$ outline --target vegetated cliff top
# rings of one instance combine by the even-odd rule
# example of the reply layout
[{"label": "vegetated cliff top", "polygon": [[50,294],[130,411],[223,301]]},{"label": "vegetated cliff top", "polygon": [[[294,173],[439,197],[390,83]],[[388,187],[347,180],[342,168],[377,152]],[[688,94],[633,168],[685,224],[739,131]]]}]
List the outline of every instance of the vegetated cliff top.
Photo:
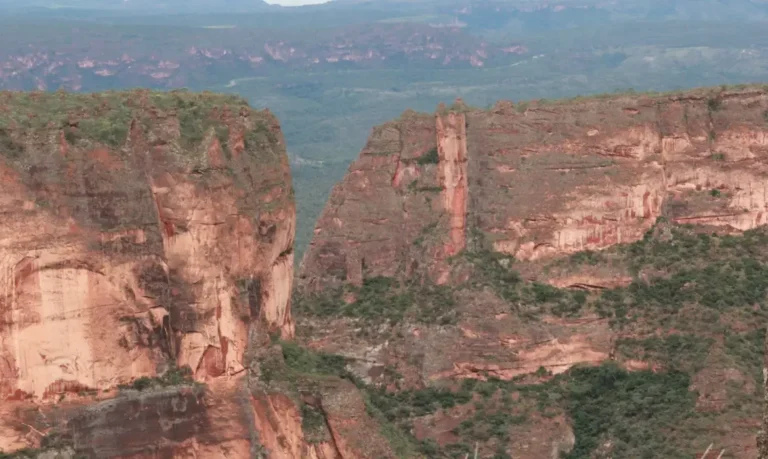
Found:
[{"label": "vegetated cliff top", "polygon": [[[665,91],[637,91],[633,89],[619,90],[613,92],[552,99],[541,98],[520,100],[516,101],[501,99],[494,104],[486,108],[472,106],[467,104],[460,98],[450,105],[440,104],[435,111],[439,114],[447,114],[451,112],[470,113],[492,113],[514,107],[516,112],[524,115],[527,110],[543,109],[556,109],[575,108],[581,111],[594,111],[602,104],[624,104],[629,103],[635,105],[659,104],[692,101],[722,101],[726,99],[761,95],[768,94],[768,84],[758,83],[702,87]],[[406,122],[414,117],[429,116],[434,116],[434,113],[420,112],[408,109],[404,111],[398,119],[392,122]],[[605,125],[610,125],[611,119],[603,119]],[[719,106],[707,107],[717,111]]]},{"label": "vegetated cliff top", "polygon": [[51,132],[63,132],[66,143],[72,146],[120,148],[129,140],[131,128],[143,131],[152,147],[176,142],[181,149],[191,150],[200,145],[209,134],[214,134],[225,153],[229,154],[230,147],[235,148],[233,134],[241,135],[242,148],[253,150],[250,146],[281,142],[277,120],[266,110],[253,110],[245,100],[236,96],[211,93],[193,93],[182,90],[170,92],[157,92],[145,90],[132,90],[86,94],[59,92],[0,92],[0,150],[4,156],[13,159],[35,143],[48,140]]}]

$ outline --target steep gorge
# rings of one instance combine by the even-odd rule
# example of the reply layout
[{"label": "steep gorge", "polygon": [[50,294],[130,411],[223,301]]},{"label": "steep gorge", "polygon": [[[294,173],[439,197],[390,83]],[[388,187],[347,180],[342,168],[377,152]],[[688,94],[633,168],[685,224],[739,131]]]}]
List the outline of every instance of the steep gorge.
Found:
[{"label": "steep gorge", "polygon": [[761,368],[768,281],[768,233],[765,229],[768,93],[763,87],[702,89],[667,95],[626,95],[567,101],[496,104],[491,110],[474,110],[460,101],[433,114],[407,113],[377,129],[328,202],[293,287],[294,203],[284,143],[275,117],[238,99],[210,94],[133,92],[88,95],[0,93],[0,270],[0,451],[20,451],[18,457],[223,458],[259,457],[328,459],[418,457],[464,457],[477,444],[480,457],[685,457],[702,453],[711,442],[728,457],[758,457],[755,440],[761,415]]}]

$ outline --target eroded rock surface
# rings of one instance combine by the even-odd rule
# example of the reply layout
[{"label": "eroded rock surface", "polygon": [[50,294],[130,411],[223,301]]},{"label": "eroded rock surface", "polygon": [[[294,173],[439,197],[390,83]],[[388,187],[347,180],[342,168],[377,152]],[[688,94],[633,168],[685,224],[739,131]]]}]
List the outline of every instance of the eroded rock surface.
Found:
[{"label": "eroded rock surface", "polygon": [[[208,383],[214,405],[205,404],[201,394],[174,390],[106,401],[59,423],[30,424],[10,415],[0,419],[0,451],[35,445],[41,439],[29,429],[44,433],[65,423],[81,453],[98,457],[150,457],[250,457],[251,432],[238,414],[247,404],[232,401],[244,384],[221,384],[217,381],[241,381],[248,365],[245,358],[250,329],[293,337],[293,321],[290,311],[295,209],[284,142],[276,119],[267,111],[254,111],[243,101],[233,97],[181,92],[165,94],[138,91],[95,95],[0,93],[0,330],[0,401],[18,413],[35,406],[46,412],[74,394],[113,394],[117,387],[144,377],[155,377],[173,366],[191,368],[194,380]],[[231,408],[216,415],[217,406],[223,403]]]},{"label": "eroded rock surface", "polygon": [[[376,128],[358,160],[335,189],[317,225],[311,248],[303,261],[302,276],[308,280],[355,278],[363,269],[370,275],[407,275],[415,264],[457,254],[480,233],[492,250],[514,256],[520,260],[536,260],[637,241],[663,215],[677,223],[697,223],[742,231],[765,224],[766,118],[768,95],[760,88],[722,91],[699,90],[672,96],[649,97],[633,96],[515,106],[502,101],[489,111],[469,110],[461,105],[458,110],[438,112],[435,116],[407,113],[401,119]],[[432,244],[414,244],[430,237],[442,240],[439,249]]]},{"label": "eroded rock surface", "polygon": [[[542,400],[563,397],[562,386],[551,386],[606,371],[638,378],[666,378],[669,370],[682,370],[689,379],[679,388],[680,400],[734,428],[729,433],[712,428],[711,442],[742,457],[756,457],[757,410],[734,409],[731,401],[749,399],[752,407],[760,380],[755,357],[747,363],[735,354],[755,356],[762,344],[765,285],[753,283],[764,271],[765,185],[768,181],[768,93],[763,86],[712,88],[659,96],[627,95],[565,101],[520,103],[500,102],[488,110],[472,110],[459,101],[449,109],[441,105],[434,115],[405,112],[399,119],[375,128],[360,156],[333,191],[302,264],[298,281],[299,337],[308,347],[349,357],[357,376],[394,394],[380,406],[408,417],[406,427],[434,454],[471,454],[472,442],[479,441],[481,457],[556,457],[572,451],[604,457],[624,454],[607,430],[592,446],[584,446],[588,433],[557,409],[542,408]],[[658,443],[691,454],[702,454],[709,444],[670,438]],[[424,399],[409,400],[408,390],[438,401],[426,410]],[[692,414],[680,431],[694,431],[700,415]],[[541,390],[537,407],[521,392]],[[461,400],[444,401],[445,389]],[[753,299],[747,291],[763,292]]]}]

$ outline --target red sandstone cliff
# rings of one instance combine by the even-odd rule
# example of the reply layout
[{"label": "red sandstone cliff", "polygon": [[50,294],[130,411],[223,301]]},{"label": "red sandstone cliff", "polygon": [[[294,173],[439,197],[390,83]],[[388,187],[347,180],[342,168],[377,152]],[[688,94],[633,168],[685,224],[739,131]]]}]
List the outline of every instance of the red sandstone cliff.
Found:
[{"label": "red sandstone cliff", "polygon": [[[759,88],[723,91],[700,90],[676,95],[653,97],[635,96],[517,105],[502,101],[489,111],[461,109],[430,116],[407,112],[400,120],[376,128],[362,154],[333,193],[317,225],[311,249],[305,258],[301,276],[311,279],[354,278],[364,264],[370,275],[405,273],[422,255],[412,242],[434,225],[444,237],[440,251],[449,256],[461,252],[470,237],[468,229],[482,233],[494,250],[528,261],[586,250],[595,250],[640,239],[663,213],[676,222],[710,225],[741,231],[766,224],[765,175],[765,153],[768,149],[765,114],[768,103],[766,92]],[[700,198],[714,190],[728,198],[715,201]],[[426,158],[432,148],[439,152],[434,161]],[[396,229],[398,238],[384,237]]]},{"label": "red sandstone cliff", "polygon": [[[616,344],[680,333],[680,325],[668,329],[637,313],[622,327],[591,309],[574,314],[523,313],[537,308],[530,297],[505,296],[490,290],[474,254],[491,253],[493,273],[514,263],[526,280],[555,286],[585,292],[584,299],[598,303],[601,290],[625,286],[634,280],[642,287],[654,276],[670,274],[656,269],[633,274],[624,264],[620,246],[641,240],[655,227],[654,239],[671,240],[671,228],[693,223],[695,231],[735,234],[767,224],[768,91],[757,86],[737,89],[704,89],[662,96],[626,95],[567,101],[522,103],[499,102],[490,110],[472,110],[462,104],[430,115],[406,112],[400,119],[375,128],[361,155],[333,191],[315,229],[315,236],[301,266],[299,281],[299,337],[310,347],[357,358],[357,375],[394,390],[395,384],[383,371],[398,373],[397,387],[448,386],[461,379],[536,379],[536,374],[563,374],[576,365],[595,365],[614,359],[626,370],[662,369],[657,360],[632,357]],[[716,410],[722,422],[742,415],[731,432],[711,435],[739,457],[755,457],[756,416],[725,409],[726,387],[734,381],[749,381],[744,390],[748,395],[757,384],[721,356],[727,353],[716,345],[708,356],[708,368],[691,372],[700,410]],[[571,428],[543,417],[515,429],[505,450],[513,457],[551,457],[574,446]],[[457,427],[473,408],[449,410],[413,421],[417,437],[435,440],[442,445],[458,441]],[[726,332],[692,331],[714,341],[761,325],[723,314],[719,323]],[[606,251],[606,261],[569,269],[568,255],[586,251]],[[425,296],[434,283],[451,291],[437,299]],[[382,277],[394,279],[395,293],[381,291]],[[695,312],[694,304],[687,313],[675,312],[669,322]],[[503,289],[517,281],[501,279]],[[690,327],[702,327],[691,315]],[[394,309],[380,314],[374,307]],[[493,457],[492,448],[480,455]]]},{"label": "red sandstone cliff", "polygon": [[[95,406],[105,421],[77,412],[67,428],[79,442],[78,449],[98,457],[145,457],[149,447],[171,457],[249,457],[251,432],[238,419],[252,416],[233,399],[247,367],[248,329],[277,332],[288,338],[294,333],[290,309],[295,209],[283,139],[276,119],[267,112],[254,111],[238,98],[184,93],[161,94],[136,91],[89,95],[0,93],[0,214],[0,397],[3,415],[0,421],[0,451],[35,445],[56,423],[50,419],[51,410],[67,410],[92,398],[76,394],[98,394],[98,399],[114,397],[119,385],[164,372],[171,364],[191,367],[195,380],[210,384],[213,406],[194,393],[122,397]],[[48,423],[24,418],[28,412],[48,413]],[[162,425],[149,435],[140,434],[143,422]],[[149,417],[143,418],[141,405],[146,405]],[[112,405],[113,415],[101,411]],[[140,417],[130,421],[132,409]]]},{"label": "red sandstone cliff", "polygon": [[[92,94],[0,93],[0,331],[0,453],[35,447],[29,457],[158,458],[247,458],[252,457],[337,459],[394,457],[391,449],[367,411],[362,394],[351,383],[335,378],[291,375],[275,339],[292,340],[295,331],[291,308],[295,206],[284,142],[277,120],[267,111],[255,111],[239,98],[209,94],[136,92]],[[322,427],[308,432],[302,409],[310,396]],[[268,375],[287,373],[289,385],[271,384]],[[299,379],[314,389],[295,390]]]}]

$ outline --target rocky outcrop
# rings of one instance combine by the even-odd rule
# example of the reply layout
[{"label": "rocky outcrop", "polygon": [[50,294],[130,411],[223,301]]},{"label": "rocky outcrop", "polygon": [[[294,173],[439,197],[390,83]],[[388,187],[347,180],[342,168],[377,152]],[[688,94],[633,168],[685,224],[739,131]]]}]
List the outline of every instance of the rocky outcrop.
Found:
[{"label": "rocky outcrop", "polygon": [[[463,106],[446,114],[439,112],[431,123],[427,115],[406,114],[399,121],[377,128],[349,174],[334,190],[316,228],[312,246],[304,259],[303,278],[344,278],[348,272],[359,272],[362,262],[370,275],[410,274],[410,269],[425,258],[425,253],[455,255],[471,241],[522,260],[537,260],[639,240],[662,215],[677,223],[694,223],[741,231],[765,224],[766,203],[764,198],[767,94],[763,89],[752,87],[740,90],[701,90],[670,96],[631,96],[564,102],[520,104],[501,102],[489,111],[468,110]],[[438,150],[436,161],[418,161],[430,149]],[[431,247],[424,239],[441,240],[442,248]],[[414,215],[410,208],[430,212],[426,218]],[[398,233],[397,244],[382,235]],[[395,177],[389,182],[378,179],[388,175]],[[438,192],[443,205],[436,204]]]},{"label": "rocky outcrop", "polygon": [[324,387],[316,394],[306,396],[301,403],[313,405],[313,409],[319,411],[323,425],[313,428],[322,430],[324,434],[322,438],[311,438],[313,433],[302,420],[302,414],[297,407],[297,403],[284,394],[275,392],[254,397],[253,404],[255,424],[259,432],[259,441],[274,459],[337,459],[358,458],[365,459],[396,458],[387,440],[382,436],[379,425],[366,412],[365,404],[361,395],[351,383],[341,383],[335,386]]},{"label": "rocky outcrop", "polygon": [[[0,93],[0,215],[0,398],[22,410],[39,405],[53,409],[72,394],[106,394],[141,377],[156,377],[172,366],[192,368],[193,379],[209,384],[211,398],[231,407],[228,416],[239,429],[207,426],[221,422],[199,395],[169,392],[134,399],[122,397],[71,418],[68,427],[82,453],[100,457],[149,457],[147,448],[171,449],[162,457],[248,457],[251,433],[237,421],[244,405],[230,401],[240,389],[217,381],[241,381],[247,367],[245,353],[250,333],[294,335],[290,307],[295,209],[283,139],[277,121],[268,111],[254,111],[242,100],[226,96],[138,91],[89,95]],[[0,451],[35,444],[23,435],[34,425],[5,415],[0,422]],[[159,425],[149,437],[140,433],[152,423]],[[135,411],[135,422],[124,423],[126,411]],[[179,445],[197,451],[182,454]],[[239,446],[220,447],[229,441]]]},{"label": "rocky outcrop", "polygon": [[[758,415],[730,409],[726,401],[748,396],[755,407],[756,358],[742,364],[735,352],[759,353],[752,340],[765,325],[753,314],[762,307],[746,291],[764,292],[764,285],[735,279],[758,279],[763,271],[764,228],[741,235],[766,224],[765,184],[768,180],[768,91],[762,87],[700,89],[669,95],[632,95],[552,102],[498,103],[489,110],[472,110],[460,102],[433,115],[405,112],[400,119],[375,128],[360,156],[333,191],[300,268],[295,299],[300,311],[297,335],[308,347],[353,358],[356,376],[391,391],[399,404],[417,390],[421,398],[389,415],[408,417],[404,428],[437,451],[466,454],[478,443],[481,457],[557,457],[569,451],[608,457],[614,445],[607,430],[589,447],[582,439],[591,434],[560,412],[522,407],[528,390],[556,400],[573,376],[611,370],[623,374],[660,375],[673,368],[690,378],[681,391],[722,422],[738,418],[739,428],[711,435],[716,447],[754,458]],[[439,410],[424,409],[425,399],[443,397],[446,391],[467,397],[461,403],[445,402]],[[700,455],[699,445],[668,439],[658,441]],[[712,299],[718,292],[734,290],[728,298]],[[514,427],[502,421],[518,414],[520,418]],[[693,292],[719,284],[710,294]],[[484,389],[469,397],[476,383]]]},{"label": "rocky outcrop", "polygon": [[437,146],[439,158],[438,162],[440,185],[442,189],[444,211],[449,215],[450,243],[445,249],[446,255],[451,256],[461,252],[466,246],[466,225],[468,190],[467,159],[466,117],[462,114],[450,113],[444,117],[436,116],[436,131]]},{"label": "rocky outcrop", "polygon": [[[440,184],[435,136],[435,122],[433,117],[407,112],[400,121],[377,127],[357,162],[352,165],[346,178],[336,186],[329,201],[318,222],[310,251],[305,259],[302,273],[307,275],[307,281],[319,287],[327,281],[340,280],[358,284],[371,273],[392,276],[417,269],[422,255],[414,252],[412,243],[443,214],[445,202]],[[444,247],[430,244],[430,258],[445,258]]]}]

